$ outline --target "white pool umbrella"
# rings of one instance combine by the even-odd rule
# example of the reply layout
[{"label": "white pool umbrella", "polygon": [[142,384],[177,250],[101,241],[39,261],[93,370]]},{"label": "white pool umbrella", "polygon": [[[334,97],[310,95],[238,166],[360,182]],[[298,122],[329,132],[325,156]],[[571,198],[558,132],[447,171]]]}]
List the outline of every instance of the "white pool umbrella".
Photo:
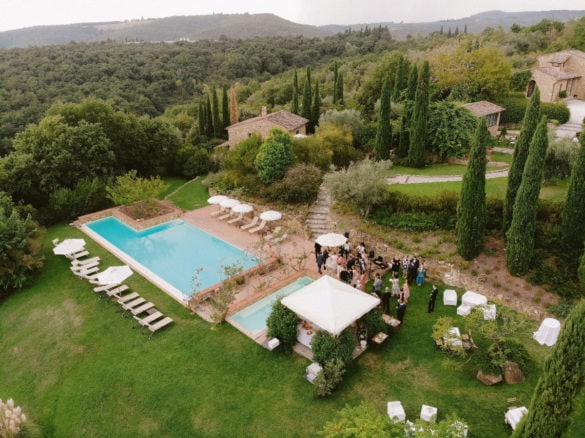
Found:
[{"label": "white pool umbrella", "polygon": [[235,205],[232,209],[233,212],[238,213],[248,213],[252,211],[253,211],[253,206],[252,206],[248,204],[237,204],[239,205]]},{"label": "white pool umbrella", "polygon": [[218,204],[222,201],[228,198],[224,195],[216,195],[211,197],[206,201],[210,204]]},{"label": "white pool umbrella", "polygon": [[260,219],[266,221],[274,221],[278,220],[282,218],[282,213],[273,210],[269,210],[264,212],[260,214]]},{"label": "white pool umbrella", "polygon": [[240,204],[240,201],[235,199],[230,198],[226,198],[219,203],[222,208],[230,209],[239,204]]},{"label": "white pool umbrella", "polygon": [[80,251],[84,249],[86,243],[84,239],[66,239],[53,248],[54,255],[67,255],[75,253]]},{"label": "white pool umbrella", "polygon": [[133,272],[128,265],[123,265],[121,266],[112,266],[107,268],[103,271],[97,274],[96,277],[97,282],[101,285],[115,284],[120,283],[126,279],[133,274]]},{"label": "white pool umbrella", "polygon": [[315,242],[322,246],[327,247],[337,247],[342,245],[346,243],[347,239],[344,235],[336,233],[329,233],[318,236]]}]

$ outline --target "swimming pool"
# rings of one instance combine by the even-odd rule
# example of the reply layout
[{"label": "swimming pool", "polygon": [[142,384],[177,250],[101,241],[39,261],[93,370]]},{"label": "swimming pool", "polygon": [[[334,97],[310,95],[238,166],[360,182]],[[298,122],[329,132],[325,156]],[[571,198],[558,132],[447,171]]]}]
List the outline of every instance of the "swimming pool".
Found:
[{"label": "swimming pool", "polygon": [[174,220],[140,231],[135,230],[113,216],[83,225],[99,243],[107,243],[123,253],[119,257],[137,269],[136,262],[147,270],[147,277],[152,276],[170,292],[182,301],[194,294],[193,278],[197,272],[196,291],[203,290],[225,279],[222,267],[236,264],[247,270],[261,263],[256,257],[240,249],[181,220]]},{"label": "swimming pool", "polygon": [[282,297],[287,296],[299,290],[314,281],[312,277],[303,276],[291,283],[232,315],[231,320],[249,332],[253,335],[259,334],[262,330],[266,329],[266,321],[271,312],[273,303]]}]

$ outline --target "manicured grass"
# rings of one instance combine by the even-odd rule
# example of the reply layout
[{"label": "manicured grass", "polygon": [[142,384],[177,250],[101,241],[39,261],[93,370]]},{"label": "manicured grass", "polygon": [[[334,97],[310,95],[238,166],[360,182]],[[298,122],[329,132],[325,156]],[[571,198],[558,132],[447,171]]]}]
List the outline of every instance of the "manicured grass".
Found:
[{"label": "manicured grass", "polygon": [[161,193],[156,197],[159,199],[163,199],[171,193],[178,189],[178,188],[184,184],[185,184],[186,180],[182,178],[170,177],[166,177],[163,179],[164,183],[168,185],[167,189]]},{"label": "manicured grass", "polygon": [[[475,437],[505,437],[511,432],[503,421],[507,398],[516,397],[516,405],[527,405],[540,371],[537,365],[523,384],[485,387],[475,379],[476,368],[473,361],[454,361],[435,349],[431,336],[433,323],[439,316],[453,316],[461,328],[464,320],[456,316],[455,307],[444,307],[439,297],[434,315],[425,313],[430,286],[413,287],[403,328],[394,332],[384,346],[371,348],[357,360],[334,395],[327,399],[314,399],[312,386],[302,378],[309,361],[296,355],[288,356],[265,350],[228,325],[214,326],[199,319],[136,273],[125,282],[176,321],[149,341],[139,332],[133,321],[117,314],[115,305],[97,299],[87,282],[74,278],[68,269],[69,263],[65,258],[52,255],[49,244],[54,237],[80,237],[81,233],[67,225],[50,228],[46,237],[46,266],[34,285],[13,295],[0,304],[0,380],[4,398],[13,397],[41,428],[45,436],[312,436],[346,404],[356,404],[363,400],[374,403],[382,414],[389,400],[401,400],[410,419],[417,418],[423,403],[439,407],[439,421],[452,412],[467,420]],[[102,257],[102,266],[118,263],[113,256],[86,238],[91,253]],[[548,351],[523,334],[522,338],[538,364]]]},{"label": "manicured grass", "polygon": [[492,152],[491,156],[491,160],[494,162],[502,162],[510,164],[512,160],[513,155],[512,154],[496,152]]},{"label": "manicured grass", "polygon": [[[396,184],[388,186],[390,191],[397,191],[411,195],[422,196],[434,196],[438,195],[444,191],[454,191],[459,193],[461,186],[461,181],[451,181],[447,182],[438,182],[419,184]],[[542,187],[540,195],[540,199],[561,200],[565,200],[569,180],[553,180],[550,184]],[[499,199],[504,199],[507,186],[507,178],[494,178],[486,180],[486,193],[488,197]]]},{"label": "manicured grass", "polygon": [[420,169],[404,166],[394,165],[390,168],[388,176],[403,175],[422,175],[429,176],[452,175],[463,175],[468,167],[464,165],[454,164],[433,164]]},{"label": "manicured grass", "polygon": [[190,181],[182,186],[179,190],[170,197],[175,205],[184,210],[191,210],[203,207],[203,206],[207,205],[207,200],[209,196],[207,187],[202,183],[203,179],[200,177],[191,181]]}]

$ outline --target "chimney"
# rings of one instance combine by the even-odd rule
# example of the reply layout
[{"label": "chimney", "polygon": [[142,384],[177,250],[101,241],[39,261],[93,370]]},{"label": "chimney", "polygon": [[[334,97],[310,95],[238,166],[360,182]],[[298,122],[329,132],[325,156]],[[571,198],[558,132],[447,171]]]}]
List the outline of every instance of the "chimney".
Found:
[{"label": "chimney", "polygon": [[267,108],[266,106],[262,106],[261,111],[261,116],[267,116]]}]

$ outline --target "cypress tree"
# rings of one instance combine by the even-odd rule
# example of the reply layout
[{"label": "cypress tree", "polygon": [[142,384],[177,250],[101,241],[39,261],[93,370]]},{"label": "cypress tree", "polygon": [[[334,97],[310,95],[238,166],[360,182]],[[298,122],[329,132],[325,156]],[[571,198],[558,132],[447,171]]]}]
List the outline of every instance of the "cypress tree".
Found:
[{"label": "cypress tree", "polygon": [[408,160],[410,166],[417,168],[423,167],[425,162],[426,134],[426,122],[428,117],[429,95],[430,68],[428,61],[425,61],[419,75],[410,129],[410,144],[408,152]]},{"label": "cypress tree", "polygon": [[198,109],[198,120],[199,134],[201,135],[205,135],[206,126],[205,113],[205,106],[203,102],[199,102]]},{"label": "cypress tree", "polygon": [[531,141],[537,125],[540,120],[540,96],[538,88],[535,88],[534,93],[527,106],[522,124],[522,128],[514,149],[512,161],[508,175],[508,180],[506,194],[504,201],[503,216],[503,231],[507,231],[511,223],[514,205],[518,189],[520,185]]},{"label": "cypress tree", "polygon": [[578,277],[582,295],[585,295],[585,253],[581,255],[580,264],[578,268]]},{"label": "cypress tree", "polygon": [[413,65],[409,73],[408,82],[402,116],[401,115],[398,155],[401,159],[407,157],[410,143],[410,138],[409,133],[411,117],[412,117],[413,103],[416,92],[416,86],[418,78],[418,69],[416,65]]},{"label": "cypress tree", "polygon": [[485,118],[481,117],[478,121],[476,132],[470,153],[469,164],[463,179],[457,210],[457,219],[456,228],[458,253],[466,260],[470,260],[479,255],[483,248],[487,213],[485,187],[485,176],[487,163],[486,146],[489,134]]},{"label": "cypress tree", "polygon": [[317,127],[319,122],[319,118],[321,113],[321,100],[319,92],[319,84],[316,80],[315,87],[315,91],[312,106],[311,117],[311,121],[313,125],[313,127]]},{"label": "cypress tree", "polygon": [[403,75],[403,71],[404,59],[401,55],[398,59],[398,64],[396,70],[393,90],[392,95],[392,101],[398,102],[401,90],[401,86],[403,82],[401,75]]},{"label": "cypress tree", "polygon": [[583,250],[583,243],[585,239],[585,133],[580,136],[580,148],[578,156],[573,166],[570,181],[563,212],[561,232],[562,240],[566,248],[570,250],[576,255],[580,254]]},{"label": "cypress tree", "polygon": [[336,84],[336,88],[337,104],[343,105],[344,103],[344,91],[343,74],[339,71]]},{"label": "cypress tree", "polygon": [[239,120],[239,116],[237,106],[237,99],[234,86],[233,85],[230,89],[230,120],[231,124],[236,124]]},{"label": "cypress tree", "polygon": [[557,341],[545,361],[543,371],[534,390],[526,417],[514,433],[512,437],[521,438],[540,438],[561,437],[570,423],[570,417],[574,408],[575,400],[581,389],[585,378],[585,338],[583,334],[585,330],[585,301],[581,301],[572,310],[565,321]]},{"label": "cypress tree", "polygon": [[212,138],[214,134],[213,122],[211,104],[210,97],[208,93],[207,93],[206,97],[205,110],[205,124],[206,122],[205,134],[208,138]]},{"label": "cypress tree", "polygon": [[221,122],[220,116],[219,105],[217,91],[215,86],[213,86],[212,91],[212,99],[213,105],[212,110],[213,132],[213,136],[216,138],[220,138],[221,136],[222,120]]},{"label": "cypress tree", "polygon": [[312,91],[310,73],[310,67],[307,67],[307,70],[303,93],[302,104],[301,115],[309,121],[307,124],[307,133],[314,133],[313,125],[311,122],[312,109],[311,102],[311,97]]},{"label": "cypress tree", "polygon": [[298,115],[299,113],[299,109],[298,88],[298,82],[297,73],[296,69],[294,70],[293,81],[292,97],[291,108],[291,112]]},{"label": "cypress tree", "polygon": [[338,94],[338,85],[337,87],[338,79],[338,75],[339,75],[337,62],[335,62],[334,65],[333,71],[334,75],[333,94],[333,98],[332,103],[335,105],[337,103],[338,97],[337,92]]},{"label": "cypress tree", "polygon": [[538,206],[538,202],[544,171],[544,163],[548,145],[547,130],[547,119],[544,115],[537,127],[530,145],[529,152],[519,189],[516,197],[511,224],[507,234],[507,266],[510,273],[514,275],[522,275],[526,273],[533,255],[536,225],[536,217]]},{"label": "cypress tree", "polygon": [[389,159],[391,146],[391,138],[392,138],[390,117],[391,111],[391,93],[389,79],[386,78],[383,84],[381,94],[377,125],[376,141],[374,147],[374,157],[376,161]]},{"label": "cypress tree", "polygon": [[225,136],[228,132],[224,130],[230,125],[230,107],[228,95],[227,86],[224,85],[222,91],[222,126],[223,130],[222,131],[222,135]]}]

